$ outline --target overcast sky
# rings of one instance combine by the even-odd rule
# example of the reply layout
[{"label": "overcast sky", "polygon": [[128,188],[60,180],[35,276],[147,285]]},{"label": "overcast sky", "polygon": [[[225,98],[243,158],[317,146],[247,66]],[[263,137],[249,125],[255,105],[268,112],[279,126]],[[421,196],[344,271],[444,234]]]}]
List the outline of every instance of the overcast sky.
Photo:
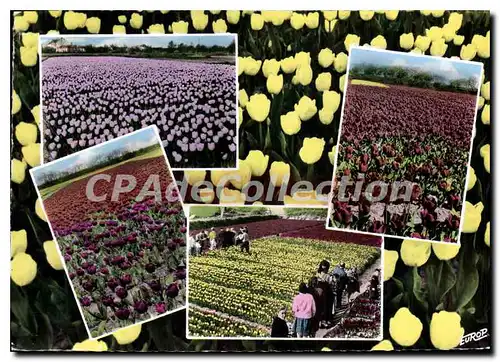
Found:
[{"label": "overcast sky", "polygon": [[121,35],[119,36],[97,36],[93,35],[85,36],[66,36],[42,37],[42,45],[55,38],[63,38],[69,42],[76,45],[110,45],[112,44],[124,46],[135,46],[144,44],[146,45],[158,47],[167,47],[170,41],[174,42],[174,44],[178,44],[182,43],[187,44],[211,46],[215,45],[222,46],[228,46],[234,39],[234,35],[230,34],[210,34],[199,36],[201,35],[177,35],[165,34],[167,35],[155,36],[146,35],[134,36]]},{"label": "overcast sky", "polygon": [[99,145],[91,147],[87,149],[61,159],[48,163],[36,168],[32,172],[36,183],[38,186],[38,180],[46,174],[70,171],[76,167],[81,165],[86,166],[96,156],[105,157],[113,152],[117,150],[128,151],[134,151],[140,149],[146,148],[155,144],[160,145],[159,138],[154,131],[154,127],[147,127],[135,133],[123,136],[114,140],[108,141]]},{"label": "overcast sky", "polygon": [[447,58],[442,58],[418,55],[400,52],[374,50],[367,47],[359,47],[351,49],[349,57],[350,67],[362,64],[369,64],[381,66],[399,66],[417,69],[442,76],[449,80],[474,77],[479,81],[481,73],[481,63],[477,63],[461,61],[451,60]]}]

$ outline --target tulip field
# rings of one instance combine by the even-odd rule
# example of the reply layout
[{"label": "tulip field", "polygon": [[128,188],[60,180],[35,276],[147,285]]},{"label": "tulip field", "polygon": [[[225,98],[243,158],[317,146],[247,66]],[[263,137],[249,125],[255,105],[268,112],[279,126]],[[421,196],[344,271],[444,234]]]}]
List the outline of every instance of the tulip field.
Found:
[{"label": "tulip field", "polygon": [[[363,180],[360,197],[354,198],[354,182],[347,190],[348,200],[339,201],[338,189],[334,190],[333,204],[330,221],[331,226],[403,237],[410,237],[451,242],[457,242],[466,179],[470,145],[476,108],[477,88],[473,86],[467,91],[436,90],[426,83],[426,87],[413,83],[409,86],[390,84],[382,87],[377,84],[355,82],[350,76],[346,96],[335,178],[339,186],[342,177],[352,180]],[[404,182],[409,190],[408,197],[404,199],[405,188],[397,189],[397,185]],[[473,67],[475,78],[479,79],[481,67]],[[359,71],[361,78],[371,69],[366,67]],[[414,82],[421,81],[411,73],[406,76]],[[432,74],[420,73],[419,77],[432,79]],[[356,49],[355,54],[366,55],[371,53]],[[388,58],[400,55],[386,52]],[[406,75],[405,70],[400,69],[400,78]],[[367,191],[374,183],[379,183],[371,191]],[[381,68],[381,71],[390,72],[391,68]],[[371,51],[378,56],[382,53]]]},{"label": "tulip field", "polygon": [[136,58],[115,56],[54,56],[42,62],[42,78],[44,161],[48,162],[153,124],[157,125],[172,167],[205,168],[236,167],[236,77],[234,65],[205,63],[201,61],[192,61]]},{"label": "tulip field", "polygon": [[380,249],[376,247],[339,242],[332,240],[327,241],[301,238],[279,237],[274,236],[252,240],[251,255],[244,254],[236,247],[211,251],[202,256],[189,257],[189,336],[218,337],[269,336],[272,319],[283,305],[290,308],[300,282],[308,282],[316,273],[318,263],[325,258],[335,265],[343,261],[347,268],[357,267],[361,272],[372,265],[380,256]]},{"label": "tulip field", "polygon": [[[91,174],[52,188],[50,194],[41,190],[42,195],[46,195],[43,203],[62,254],[79,303],[91,334],[96,337],[137,322],[147,320],[185,306],[185,293],[186,219],[180,202],[158,202],[154,197],[146,196],[142,201],[135,201],[141,188],[124,193],[114,202],[101,203],[90,200],[86,191]],[[158,175],[162,190],[166,190],[172,181],[162,152],[161,156],[145,157],[140,156],[100,172],[110,175],[113,181],[119,175],[133,175],[138,185],[143,185],[151,174]],[[113,193],[114,182],[98,182],[93,190],[95,194],[104,195]]]}]

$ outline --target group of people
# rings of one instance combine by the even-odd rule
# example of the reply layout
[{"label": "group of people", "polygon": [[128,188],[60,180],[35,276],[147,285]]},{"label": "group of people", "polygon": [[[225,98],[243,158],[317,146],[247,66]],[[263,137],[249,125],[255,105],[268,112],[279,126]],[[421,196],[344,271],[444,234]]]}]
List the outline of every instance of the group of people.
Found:
[{"label": "group of people", "polygon": [[248,231],[248,227],[244,226],[239,229],[238,233],[234,228],[222,228],[217,232],[213,226],[210,230],[211,231],[205,230],[190,236],[189,241],[190,251],[191,255],[200,255],[204,252],[217,249],[221,247],[226,248],[232,246],[239,246],[242,252],[250,253],[250,240]]},{"label": "group of people", "polygon": [[[287,308],[282,308],[274,318],[271,330],[271,337],[288,337],[294,335],[299,338],[308,337],[314,337],[319,329],[332,327],[335,309],[342,306],[344,294],[347,294],[347,301],[349,304],[351,295],[355,292],[359,292],[358,271],[354,268],[346,271],[345,264],[342,263],[338,265],[330,272],[330,263],[324,259],[319,265],[316,276],[310,279],[308,284],[302,282],[299,286],[298,294],[294,297],[292,305],[292,312],[294,317],[294,321],[290,328],[285,317],[287,312]],[[380,271],[378,268],[376,272],[372,277],[370,283],[370,298],[378,298]]]}]

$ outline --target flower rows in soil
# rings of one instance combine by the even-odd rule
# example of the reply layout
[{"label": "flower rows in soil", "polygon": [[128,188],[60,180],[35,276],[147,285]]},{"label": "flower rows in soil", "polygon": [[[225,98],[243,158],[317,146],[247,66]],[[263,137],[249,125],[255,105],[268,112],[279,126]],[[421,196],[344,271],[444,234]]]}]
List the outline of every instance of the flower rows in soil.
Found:
[{"label": "flower rows in soil", "polygon": [[[190,257],[189,286],[189,302],[197,306],[222,313],[269,328],[273,318],[282,306],[289,307],[300,283],[307,282],[315,275],[318,263],[325,258],[333,264],[344,262],[347,268],[355,267],[362,272],[378,258],[380,251],[376,247],[299,238],[267,237],[252,241],[251,254],[242,253],[237,247],[209,251],[206,255]],[[189,316],[189,335],[214,336],[221,333],[211,334],[214,329],[203,330],[201,320],[210,322],[213,314],[205,313],[202,319],[197,313]],[[243,331],[230,320],[219,319],[213,324],[218,326],[224,321],[226,330],[230,331],[228,336],[254,336],[255,330]]]},{"label": "flower rows in soil", "polygon": [[[165,313],[185,305],[185,267],[186,247],[185,243],[186,221],[180,201],[158,201],[149,196],[140,201],[135,200],[139,191],[122,194],[118,202],[91,202],[85,195],[86,178],[67,185],[50,196],[44,203],[78,300],[91,333],[94,337]],[[160,156],[152,159],[129,162],[105,171],[114,178],[118,174],[134,175],[140,184],[145,181],[150,173],[159,172],[161,184],[166,187],[172,182],[168,176],[164,158]],[[96,193],[110,191],[112,183],[96,184]]]},{"label": "flower rows in soil", "polygon": [[[459,231],[460,215],[467,171],[468,155],[474,117],[476,99],[474,95],[400,86],[376,87],[349,83],[348,88],[337,162],[336,176],[337,186],[342,177],[347,177],[354,183],[346,188],[347,203],[339,198],[339,188],[335,187],[331,222],[332,226],[393,235],[455,242]],[[360,197],[355,196],[355,181],[363,180]],[[376,181],[388,185],[386,193],[379,183],[370,191],[368,186]],[[370,193],[376,200],[370,200],[365,192]],[[408,199],[402,200],[407,189]],[[396,182],[401,182],[399,190]]]}]

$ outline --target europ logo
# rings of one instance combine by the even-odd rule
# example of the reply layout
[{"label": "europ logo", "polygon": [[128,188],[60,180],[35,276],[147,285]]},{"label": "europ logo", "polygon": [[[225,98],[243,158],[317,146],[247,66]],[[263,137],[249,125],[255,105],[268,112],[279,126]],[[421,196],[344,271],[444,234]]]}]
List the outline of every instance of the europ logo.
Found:
[{"label": "europ logo", "polygon": [[488,335],[488,328],[484,328],[476,332],[473,332],[463,336],[461,340],[460,345],[461,346],[472,341],[476,342],[487,337]]}]

